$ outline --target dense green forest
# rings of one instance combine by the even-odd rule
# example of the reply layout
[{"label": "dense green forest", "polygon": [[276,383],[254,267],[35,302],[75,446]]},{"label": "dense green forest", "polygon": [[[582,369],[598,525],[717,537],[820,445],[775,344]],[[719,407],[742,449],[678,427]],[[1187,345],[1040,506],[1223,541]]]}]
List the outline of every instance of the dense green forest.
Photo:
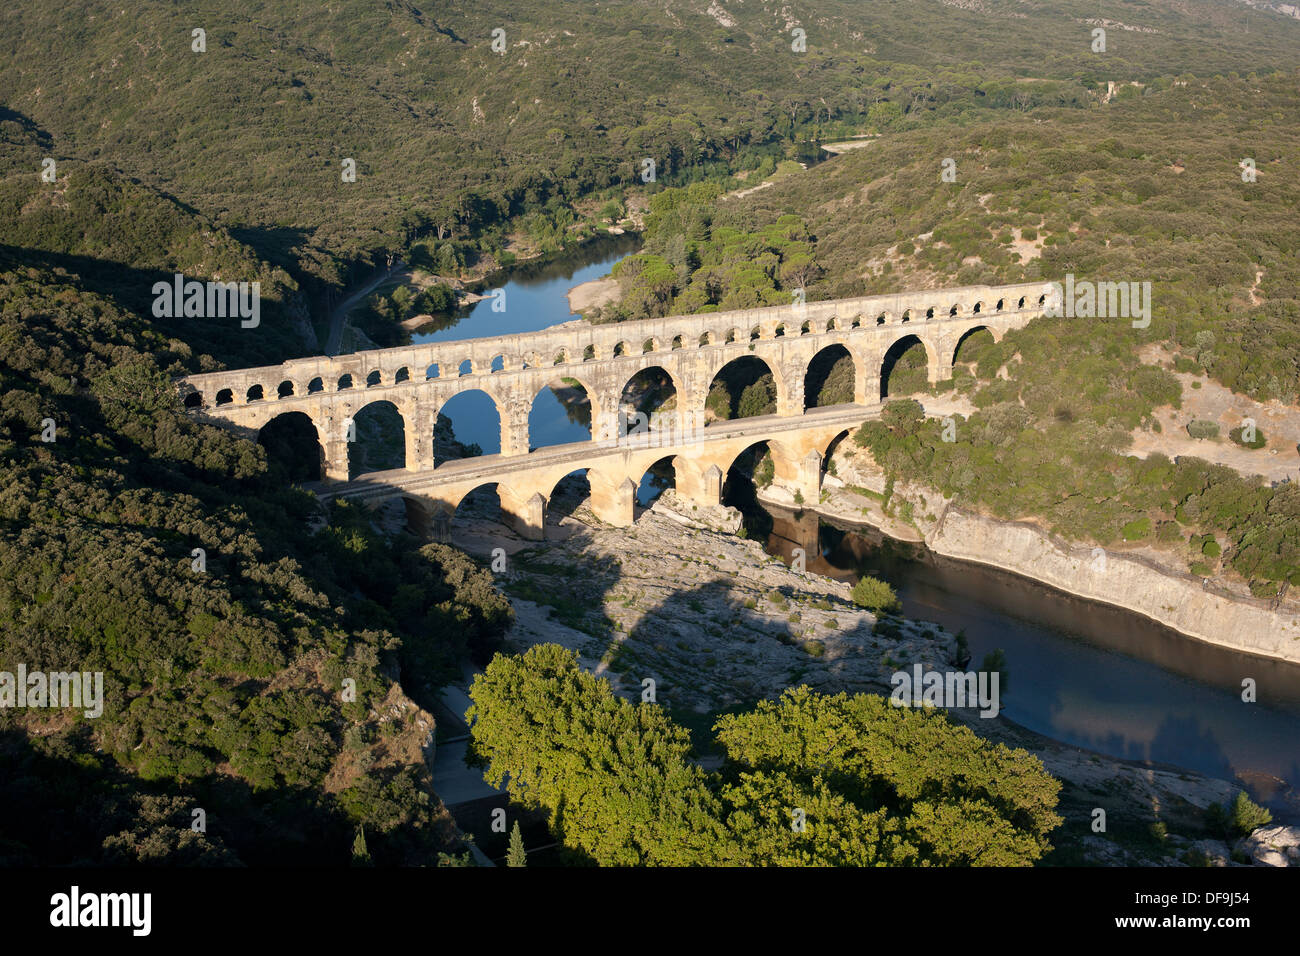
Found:
[{"label": "dense green forest", "polygon": [[[643,158],[654,158],[659,180],[671,184],[719,170],[757,168],[780,144],[921,127],[946,119],[1009,118],[1040,107],[1086,108],[1108,83],[1145,82],[1194,70],[1201,74],[1291,69],[1300,24],[1277,16],[1252,31],[1233,1],[1131,3],[1101,0],[1084,14],[1069,0],[987,0],[969,9],[939,0],[820,0],[796,3],[711,4],[708,0],[629,0],[592,4],[522,0],[446,3],[434,8],[344,0],[325,8],[305,0],[258,3],[141,1],[126,8],[96,0],[10,5],[0,16],[0,99],[11,118],[48,136],[51,156],[103,160],[197,210],[304,283],[338,283],[382,253],[427,236],[471,241],[484,256],[500,255],[506,219],[541,216],[534,230],[565,229],[581,197],[640,182]],[[1091,31],[1096,20],[1112,20],[1105,54],[1093,53]],[[356,160],[356,183],[342,182],[343,159]],[[492,51],[493,29],[504,29],[504,54]],[[205,52],[194,52],[195,29],[204,29]],[[804,52],[795,52],[795,28],[805,31]]]}]

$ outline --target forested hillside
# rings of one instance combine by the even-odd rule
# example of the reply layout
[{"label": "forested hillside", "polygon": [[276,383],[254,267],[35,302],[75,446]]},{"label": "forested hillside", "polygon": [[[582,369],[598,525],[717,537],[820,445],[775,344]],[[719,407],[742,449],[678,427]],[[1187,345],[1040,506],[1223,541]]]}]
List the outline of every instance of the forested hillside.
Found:
[{"label": "forested hillside", "polygon": [[[564,223],[573,204],[594,191],[639,182],[643,157],[654,158],[662,182],[702,175],[708,167],[751,168],[781,142],[914,127],[947,117],[1007,116],[1040,106],[1086,106],[1111,82],[1149,81],[1162,76],[1290,69],[1300,24],[1277,16],[1251,31],[1233,0],[1127,2],[1103,0],[1083,12],[1068,0],[995,0],[961,5],[934,0],[821,0],[799,3],[623,0],[591,4],[524,0],[417,5],[344,0],[325,6],[305,0],[240,4],[203,0],[184,6],[147,0],[125,7],[95,0],[10,4],[0,14],[0,103],[49,139],[51,156],[103,160],[188,204],[302,280],[338,281],[357,258],[431,234],[467,240],[488,257],[501,250],[503,221],[528,212]],[[1107,52],[1092,53],[1092,28],[1108,23]],[[341,182],[342,159],[356,159],[357,182]],[[205,29],[206,53],[192,51],[194,29]],[[492,51],[492,30],[504,29],[504,54]],[[805,31],[805,53],[793,51],[796,28]]]},{"label": "forested hillside", "polygon": [[[232,361],[270,353],[277,341],[208,320],[167,323],[130,308],[158,271],[257,264],[239,245],[174,204],[102,169],[73,169],[56,202],[33,200],[13,178],[0,184],[6,215],[0,269],[0,670],[103,671],[103,715],[90,719],[72,711],[0,710],[0,762],[6,782],[0,815],[0,855],[7,863],[131,862],[347,862],[360,827],[377,862],[429,862],[456,844],[454,830],[433,793],[420,749],[433,724],[394,683],[406,671],[406,692],[427,707],[432,687],[470,653],[486,658],[509,618],[509,607],[468,558],[447,548],[380,538],[363,515],[336,508],[327,527],[313,532],[315,503],[268,462],[260,445],[190,419],[180,409],[171,376],[212,364],[200,347]],[[195,808],[206,813],[206,833],[190,830]]]}]

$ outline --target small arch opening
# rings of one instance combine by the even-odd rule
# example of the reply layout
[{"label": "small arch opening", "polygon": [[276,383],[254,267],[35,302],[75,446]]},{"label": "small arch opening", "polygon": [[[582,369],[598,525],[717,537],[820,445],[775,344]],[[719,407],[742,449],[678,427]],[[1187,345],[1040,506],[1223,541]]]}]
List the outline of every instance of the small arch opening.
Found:
[{"label": "small arch opening", "polygon": [[473,363],[471,359],[465,359],[458,365],[458,377],[462,377],[471,374],[473,370]]},{"label": "small arch opening", "polygon": [[325,391],[322,377],[315,377],[308,383],[308,393],[312,394]]},{"label": "small arch opening", "polygon": [[189,408],[202,408],[202,394],[196,390],[186,395],[183,401],[184,407]]},{"label": "small arch opening", "polygon": [[366,376],[366,387],[369,388],[378,386],[382,384],[382,376],[380,370],[374,370]]},{"label": "small arch opening", "polygon": [[433,363],[428,366],[426,370],[426,381],[438,378],[440,374],[439,364]]},{"label": "small arch opening", "polygon": [[336,390],[341,391],[351,389],[353,386],[352,374],[346,373],[338,379]]},{"label": "small arch opening", "polygon": [[296,392],[292,381],[286,380],[277,387],[277,398],[283,398],[293,396]]},{"label": "small arch opening", "polygon": [[233,394],[230,388],[220,390],[216,393],[215,400],[215,405],[220,406],[233,403]]},{"label": "small arch opening", "polygon": [[247,402],[253,402],[263,400],[263,385],[257,384],[252,386],[247,390],[246,397]]}]

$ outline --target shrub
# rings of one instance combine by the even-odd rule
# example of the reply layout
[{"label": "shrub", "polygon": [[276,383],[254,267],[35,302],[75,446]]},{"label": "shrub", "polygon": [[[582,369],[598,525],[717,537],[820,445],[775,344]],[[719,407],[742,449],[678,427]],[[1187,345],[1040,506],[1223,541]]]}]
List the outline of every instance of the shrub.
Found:
[{"label": "shrub", "polygon": [[877,613],[882,611],[895,610],[901,606],[894,589],[887,583],[871,576],[864,576],[853,587],[851,594],[852,599],[856,604]]},{"label": "shrub", "polygon": [[1187,425],[1188,434],[1194,439],[1201,440],[1217,438],[1219,432],[1219,427],[1217,423],[1204,420],[1194,420]]},{"label": "shrub", "polygon": [[1243,440],[1244,426],[1240,426],[1229,431],[1229,439],[1239,446],[1251,449],[1258,449],[1264,447],[1266,439],[1262,430],[1257,427],[1254,428],[1254,440],[1248,442]]},{"label": "shrub", "polygon": [[1151,528],[1151,522],[1150,518],[1144,516],[1124,525],[1121,532],[1124,540],[1129,541],[1138,540],[1146,537],[1150,534]]}]

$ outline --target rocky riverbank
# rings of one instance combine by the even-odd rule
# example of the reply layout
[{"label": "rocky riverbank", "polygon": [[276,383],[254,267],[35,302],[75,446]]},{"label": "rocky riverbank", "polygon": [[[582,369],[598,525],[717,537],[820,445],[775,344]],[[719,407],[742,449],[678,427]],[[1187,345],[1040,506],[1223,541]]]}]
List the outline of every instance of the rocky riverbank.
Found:
[{"label": "rocky riverbank", "polygon": [[[1254,598],[1241,586],[1198,578],[1172,564],[1169,554],[1147,547],[1101,549],[1064,541],[1032,523],[1000,520],[954,508],[935,489],[903,484],[891,490],[889,509],[884,508],[885,478],[866,453],[855,450],[847,440],[833,454],[834,473],[826,475],[824,500],[804,507],[838,523],[866,523],[901,541],[922,542],[937,555],[983,564],[1022,575],[1079,597],[1117,606],[1154,620],[1198,640],[1249,653],[1300,664],[1300,605],[1293,601],[1268,601]],[[766,497],[774,503],[787,503],[777,490]]]}]

